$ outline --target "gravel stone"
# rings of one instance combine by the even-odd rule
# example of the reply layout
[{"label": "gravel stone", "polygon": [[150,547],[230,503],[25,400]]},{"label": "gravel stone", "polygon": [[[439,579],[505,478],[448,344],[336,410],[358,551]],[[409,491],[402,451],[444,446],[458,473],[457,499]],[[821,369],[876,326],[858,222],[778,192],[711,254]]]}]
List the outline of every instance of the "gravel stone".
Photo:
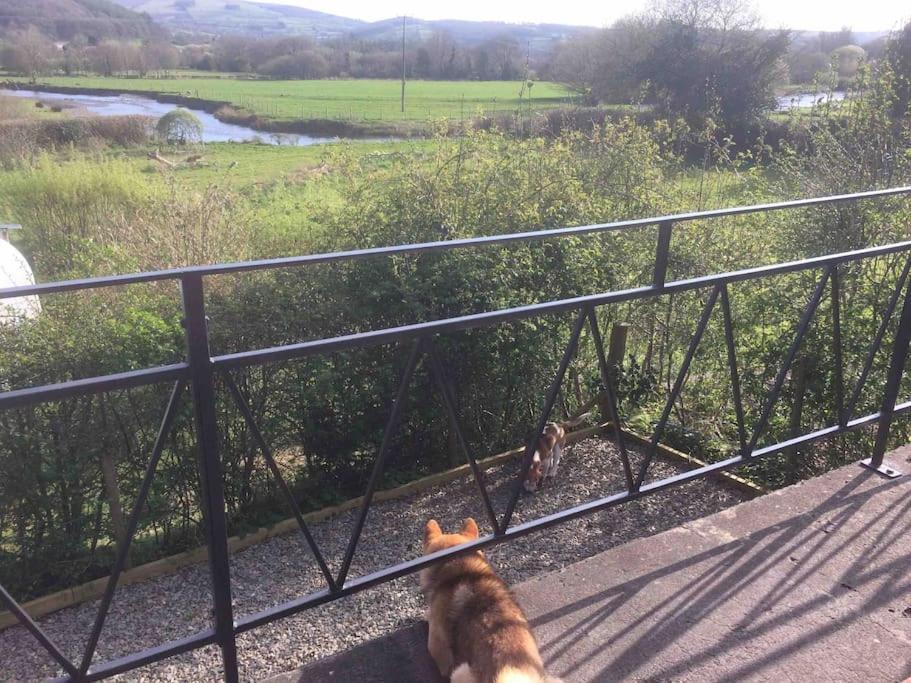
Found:
[{"label": "gravel stone", "polygon": [[[713,513],[746,499],[745,493],[711,479],[692,482],[494,547],[485,553],[507,583],[514,584],[541,573],[555,571],[614,546]],[[237,638],[242,678],[246,681],[256,681],[346,649],[422,619],[424,607],[415,574],[248,632]],[[118,589],[101,637],[95,659],[96,663],[208,629],[212,604],[207,564],[184,568],[177,573]],[[434,516],[446,530],[459,527],[464,516],[475,516],[483,533],[491,531],[474,480],[468,477],[396,500],[373,503],[349,575],[355,577],[419,555],[424,523]],[[231,558],[235,616],[252,613],[326,587],[301,534],[288,534],[244,550]],[[522,494],[512,524],[527,521],[625,488],[618,452],[609,440],[591,438],[565,448],[558,478],[533,495]],[[34,681],[64,674],[25,629],[17,626],[0,632],[0,681]],[[220,651],[212,646],[120,675],[118,681],[221,681]],[[78,663],[98,607],[98,600],[49,615],[39,623],[61,650]],[[313,525],[311,530],[333,572],[338,570],[357,511],[349,511]],[[501,515],[513,488],[517,462],[489,470],[485,475],[494,507]],[[657,458],[650,468],[650,480],[673,475],[686,468]],[[634,471],[642,454],[631,449]]]}]

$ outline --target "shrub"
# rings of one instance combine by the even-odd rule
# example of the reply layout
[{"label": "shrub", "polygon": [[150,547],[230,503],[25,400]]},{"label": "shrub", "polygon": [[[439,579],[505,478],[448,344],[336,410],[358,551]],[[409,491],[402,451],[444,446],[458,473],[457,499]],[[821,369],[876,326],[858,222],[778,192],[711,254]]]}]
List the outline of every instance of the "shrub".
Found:
[{"label": "shrub", "polygon": [[252,228],[244,200],[232,193],[214,186],[198,194],[183,193],[176,185],[153,182],[129,161],[78,156],[61,164],[45,154],[30,166],[16,172],[0,175],[0,219],[23,224],[22,245],[40,281],[132,270],[154,269],[245,258],[248,254]]},{"label": "shrub", "polygon": [[199,119],[191,112],[183,108],[178,107],[160,118],[156,126],[156,130],[160,139],[168,144],[177,144],[181,145],[202,143],[203,126]]},{"label": "shrub", "polygon": [[[649,133],[628,123],[600,130],[596,136],[565,136],[552,143],[536,140],[516,142],[497,133],[474,133],[460,141],[440,140],[437,151],[417,167],[404,158],[378,168],[336,151],[343,198],[318,216],[327,228],[324,239],[311,248],[328,249],[540,227],[657,210],[659,199],[653,192],[664,170]],[[595,240],[538,244],[518,248],[346,264],[338,268],[268,271],[251,277],[212,279],[208,294],[213,350],[218,353],[476,310],[615,284],[622,244]],[[33,595],[103,574],[117,535],[101,470],[103,457],[113,457],[125,509],[134,497],[164,398],[159,388],[9,413],[0,433],[0,529],[4,544],[29,561],[0,560],[0,580],[21,595]],[[246,256],[251,234],[240,199],[213,189],[190,198],[150,184],[127,163],[81,159],[60,166],[45,157],[34,168],[0,177],[1,209],[17,214],[26,247],[42,279]],[[340,358],[322,357],[235,373],[276,453],[289,460],[288,480],[305,509],[360,494],[385,417],[379,409],[397,389],[403,361],[396,349],[375,348]],[[18,340],[0,344],[0,375],[14,386],[64,380],[176,360],[182,353],[178,298],[154,287],[47,298],[44,315],[34,326],[8,332]],[[440,352],[453,368],[452,387],[472,439],[481,452],[513,444],[524,435],[567,337],[569,320],[559,317],[545,323],[531,321],[439,340]],[[194,439],[188,407],[166,452],[141,531],[150,539],[139,557],[162,555],[196,543],[199,498],[193,453]],[[231,532],[287,514],[241,418],[220,389],[218,412]],[[393,478],[447,468],[460,457],[449,440],[436,394],[424,372],[418,372],[413,396],[425,398],[409,409],[388,474]],[[558,269],[566,277],[537,276]]]},{"label": "shrub", "polygon": [[144,116],[109,116],[107,117],[96,117],[87,119],[87,131],[90,136],[111,144],[126,147],[145,144],[152,138],[152,118]]},{"label": "shrub", "polygon": [[[515,232],[665,213],[729,201],[731,192],[744,202],[768,200],[773,192],[811,195],[907,177],[906,163],[874,154],[885,140],[895,156],[910,146],[873,98],[857,116],[804,132],[809,147],[799,152],[825,169],[802,166],[794,149],[784,151],[774,173],[789,184],[776,189],[751,151],[736,159],[726,145],[715,150],[730,171],[712,196],[713,171],[678,174],[673,125],[658,123],[651,130],[625,119],[547,138],[514,139],[497,132],[471,131],[458,140],[443,138],[411,155],[356,155],[340,145],[327,153],[338,201],[324,202],[307,217],[325,229],[309,241],[287,241],[285,250],[325,251]],[[212,354],[229,353],[650,283],[656,233],[640,230],[484,248],[382,258],[208,278],[207,299]],[[0,414],[0,548],[32,559],[26,564],[0,554],[0,582],[30,596],[104,573],[118,533],[101,465],[113,457],[125,508],[134,499],[165,398],[162,387]],[[26,226],[21,235],[42,279],[263,255],[246,199],[215,188],[190,196],[140,175],[130,163],[77,159],[61,166],[44,157],[33,169],[0,175],[0,209]],[[232,371],[303,509],[362,494],[409,349],[396,344]],[[0,374],[11,387],[51,382],[173,361],[183,356],[178,294],[162,284],[48,298],[41,319],[18,330],[0,330]],[[569,336],[572,315],[553,315],[435,337],[470,449],[478,456],[514,446],[527,436]],[[907,226],[907,212],[837,210],[829,211],[743,216],[676,226],[668,275],[679,279],[892,238]],[[599,308],[602,330],[621,318],[631,324],[629,361],[619,375],[623,417],[647,429],[660,414],[703,304],[704,290]],[[755,420],[818,273],[729,284],[747,423]],[[712,459],[727,456],[738,439],[729,395],[724,333],[716,307],[665,437]],[[159,470],[142,530],[141,558],[157,556],[196,544],[200,508],[191,410],[184,404]],[[244,421],[220,385],[216,404],[230,533],[288,515]],[[386,474],[392,482],[462,463],[425,365],[417,369]],[[875,264],[863,273],[843,269],[845,357],[850,371],[895,273],[888,264]],[[813,370],[805,424],[831,423],[832,375]],[[807,336],[802,352],[821,357],[832,349],[827,298]],[[569,371],[591,390],[598,386],[597,360],[586,338]],[[787,437],[794,390],[788,381],[764,439]],[[775,461],[754,468],[766,482],[782,483]],[[881,386],[883,359],[871,378],[871,397]],[[577,398],[562,396],[559,410],[569,412]],[[857,445],[849,445],[828,462],[857,453]],[[809,457],[808,472],[822,461]]]},{"label": "shrub", "polygon": [[37,156],[42,150],[52,151],[61,147],[77,146],[81,148],[90,148],[106,144],[111,144],[124,147],[147,143],[152,135],[151,118],[142,116],[114,116],[110,117],[93,117],[38,121],[20,120],[0,122],[0,151],[7,152],[0,155],[0,162],[6,167],[16,166],[20,161]]},{"label": "shrub", "polygon": [[0,167],[8,169],[14,168],[33,157],[39,149],[36,126],[26,122],[17,122],[0,122]]},{"label": "shrub", "polygon": [[148,181],[125,161],[107,161],[100,163],[90,158],[78,158],[69,163],[61,164],[45,154],[30,168],[0,176],[0,212],[6,219],[23,224],[23,246],[40,281],[99,272],[110,264],[113,253],[107,250],[147,205],[151,194]]}]

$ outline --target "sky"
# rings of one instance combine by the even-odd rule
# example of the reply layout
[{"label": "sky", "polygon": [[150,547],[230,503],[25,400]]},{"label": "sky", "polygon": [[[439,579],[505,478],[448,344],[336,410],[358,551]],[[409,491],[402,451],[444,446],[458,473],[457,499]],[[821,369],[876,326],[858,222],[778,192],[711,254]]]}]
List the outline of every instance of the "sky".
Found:
[{"label": "sky", "polygon": [[[427,19],[495,20],[515,23],[528,22],[604,26],[623,16],[640,11],[647,6],[649,0],[615,0],[608,2],[594,0],[562,0],[555,2],[520,0],[458,0],[450,2],[419,0],[271,0],[335,14],[372,21],[404,15]],[[765,25],[771,28],[783,27],[807,30],[836,30],[847,25],[856,31],[890,30],[899,26],[902,19],[911,18],[911,3],[901,0],[758,0],[753,4]]]}]

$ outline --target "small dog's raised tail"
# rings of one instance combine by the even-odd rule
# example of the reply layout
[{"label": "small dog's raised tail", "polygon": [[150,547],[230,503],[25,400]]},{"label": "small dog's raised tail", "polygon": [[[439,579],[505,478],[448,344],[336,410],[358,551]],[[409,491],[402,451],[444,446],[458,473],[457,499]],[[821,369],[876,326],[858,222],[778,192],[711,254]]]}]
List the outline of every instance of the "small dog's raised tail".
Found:
[{"label": "small dog's raised tail", "polygon": [[461,663],[452,673],[450,679],[450,683],[476,683],[476,680],[468,664],[466,663]]},{"label": "small dog's raised tail", "polygon": [[[536,683],[541,679],[529,677],[526,673],[513,669],[508,669],[500,674],[497,678],[497,683]],[[450,683],[478,683],[467,662],[463,663],[452,672],[450,679]],[[563,683],[561,679],[548,676],[543,679],[543,683]]]}]

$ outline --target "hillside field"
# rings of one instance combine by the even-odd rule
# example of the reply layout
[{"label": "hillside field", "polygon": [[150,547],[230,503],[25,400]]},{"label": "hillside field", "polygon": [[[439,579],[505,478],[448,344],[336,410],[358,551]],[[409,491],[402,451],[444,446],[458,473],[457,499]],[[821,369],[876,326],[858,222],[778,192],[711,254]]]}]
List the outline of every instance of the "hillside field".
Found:
[{"label": "hillside field", "polygon": [[559,84],[538,81],[520,97],[523,83],[500,81],[411,81],[406,84],[405,114],[400,111],[401,82],[392,80],[269,80],[183,77],[179,78],[157,78],[65,77],[41,77],[39,84],[102,90],[159,93],[227,103],[260,116],[279,121],[307,119],[380,120],[388,121],[470,117],[482,112],[513,111],[522,108],[542,109],[565,105],[573,100],[574,94]]}]

